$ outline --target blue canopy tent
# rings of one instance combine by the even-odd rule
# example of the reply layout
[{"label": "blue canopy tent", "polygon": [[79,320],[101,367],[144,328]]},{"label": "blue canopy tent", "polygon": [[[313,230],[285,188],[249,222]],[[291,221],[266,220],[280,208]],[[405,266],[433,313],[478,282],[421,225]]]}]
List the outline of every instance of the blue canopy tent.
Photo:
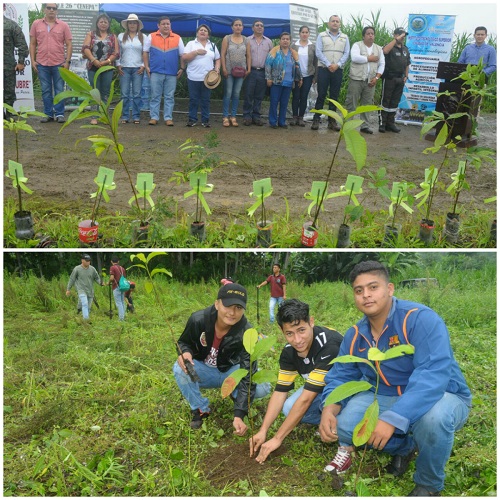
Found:
[{"label": "blue canopy tent", "polygon": [[270,38],[276,38],[284,31],[290,31],[290,11],[289,4],[255,4],[235,4],[211,3],[207,2],[196,4],[164,3],[151,3],[147,4],[137,3],[106,3],[100,4],[100,9],[119,22],[127,18],[130,13],[136,13],[144,24],[144,31],[148,33],[158,30],[157,21],[163,15],[168,15],[172,22],[172,31],[184,37],[194,37],[197,27],[201,24],[206,24],[211,28],[213,36],[221,37],[231,32],[231,24],[234,19],[241,18],[245,27],[243,34],[252,35],[251,27],[255,19],[260,19],[264,22],[265,28],[264,34]]}]

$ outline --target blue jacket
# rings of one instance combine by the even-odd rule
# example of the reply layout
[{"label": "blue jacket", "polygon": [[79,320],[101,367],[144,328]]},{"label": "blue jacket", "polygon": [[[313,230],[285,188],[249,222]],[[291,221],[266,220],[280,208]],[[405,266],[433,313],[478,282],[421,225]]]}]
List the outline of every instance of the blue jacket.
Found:
[{"label": "blue jacket", "polygon": [[[384,352],[391,348],[401,344],[412,344],[416,352],[412,355],[407,355],[375,364],[380,375],[379,395],[400,396],[390,410],[382,413],[379,418],[406,433],[409,427],[429,411],[443,396],[445,392],[455,394],[470,406],[472,398],[471,393],[453,354],[447,329],[442,319],[431,309],[421,304],[397,299],[393,296],[393,303],[383,332],[377,342],[372,336],[369,322],[366,316],[348,330],[340,347],[339,356],[351,355],[367,359],[369,347],[375,347]],[[376,386],[376,374],[366,363],[335,363],[325,378],[326,385],[322,397],[322,404],[332,390],[348,381],[357,380],[365,380]],[[344,407],[346,400],[339,403]]]}]

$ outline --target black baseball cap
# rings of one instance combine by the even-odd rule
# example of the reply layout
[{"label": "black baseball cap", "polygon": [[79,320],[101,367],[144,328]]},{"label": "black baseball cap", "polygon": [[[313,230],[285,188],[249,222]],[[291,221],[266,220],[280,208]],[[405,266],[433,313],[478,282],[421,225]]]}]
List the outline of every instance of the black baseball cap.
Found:
[{"label": "black baseball cap", "polygon": [[398,28],[396,28],[394,32],[394,35],[399,35],[403,34],[408,35],[407,31],[404,28],[400,27]]},{"label": "black baseball cap", "polygon": [[238,305],[246,309],[247,297],[247,291],[242,285],[234,283],[228,283],[220,288],[218,294],[217,299],[222,301],[223,305],[227,307],[234,305]]},{"label": "black baseball cap", "polygon": [[88,254],[82,254],[81,259],[88,261],[91,261],[91,256]]}]

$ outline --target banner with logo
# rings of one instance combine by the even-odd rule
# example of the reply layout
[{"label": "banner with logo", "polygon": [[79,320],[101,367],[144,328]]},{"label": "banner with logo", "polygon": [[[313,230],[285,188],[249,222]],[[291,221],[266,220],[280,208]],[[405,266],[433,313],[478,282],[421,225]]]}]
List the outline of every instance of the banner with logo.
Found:
[{"label": "banner with logo", "polygon": [[397,122],[409,124],[421,124],[427,114],[435,109],[439,84],[442,80],[436,78],[438,63],[442,61],[449,62],[451,54],[455,23],[455,16],[448,15],[409,14],[408,33],[406,44],[410,51],[411,57],[411,62],[408,79],[404,88],[403,94],[396,117]]},{"label": "banner with logo", "polygon": [[[16,100],[13,107],[18,111],[21,106],[29,109],[34,110],[33,82],[31,61],[29,55],[25,60],[25,68],[21,71],[17,71],[16,78]],[[4,16],[18,24],[22,29],[26,42],[29,48],[29,27],[28,4],[23,4],[5,3],[3,7],[4,9]],[[18,60],[18,52],[16,47],[15,54],[16,63]]]}]

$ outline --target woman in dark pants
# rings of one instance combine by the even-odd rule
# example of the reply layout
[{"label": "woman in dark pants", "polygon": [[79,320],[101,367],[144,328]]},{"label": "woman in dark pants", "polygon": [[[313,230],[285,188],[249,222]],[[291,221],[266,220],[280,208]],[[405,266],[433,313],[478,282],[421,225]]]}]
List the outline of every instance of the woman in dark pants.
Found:
[{"label": "woman in dark pants", "polygon": [[291,47],[298,52],[299,62],[303,80],[302,86],[295,86],[292,91],[292,110],[293,118],[289,125],[296,125],[304,127],[305,125],[303,118],[307,107],[307,102],[310,89],[312,85],[316,81],[317,63],[316,48],[315,44],[309,41],[310,32],[308,26],[303,26],[299,29],[300,39],[293,43]]}]

